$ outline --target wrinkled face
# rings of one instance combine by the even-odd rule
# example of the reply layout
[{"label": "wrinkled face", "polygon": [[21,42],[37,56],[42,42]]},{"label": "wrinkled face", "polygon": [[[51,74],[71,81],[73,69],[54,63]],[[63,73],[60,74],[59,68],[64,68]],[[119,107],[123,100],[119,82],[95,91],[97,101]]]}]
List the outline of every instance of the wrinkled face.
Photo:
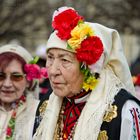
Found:
[{"label": "wrinkled face", "polygon": [[83,77],[84,77],[80,70],[80,64],[78,60],[76,59],[75,54],[61,49],[49,49],[47,53],[47,59],[46,66],[48,70],[48,74],[52,88],[55,94],[62,97],[68,97],[72,96],[76,94],[81,90],[83,81]]},{"label": "wrinkled face", "polygon": [[3,71],[0,67],[0,99],[2,103],[6,103],[9,104],[13,102],[21,97],[21,94],[22,96],[27,85],[27,82],[24,74],[22,69],[22,65],[16,60],[12,60],[4,70]]}]

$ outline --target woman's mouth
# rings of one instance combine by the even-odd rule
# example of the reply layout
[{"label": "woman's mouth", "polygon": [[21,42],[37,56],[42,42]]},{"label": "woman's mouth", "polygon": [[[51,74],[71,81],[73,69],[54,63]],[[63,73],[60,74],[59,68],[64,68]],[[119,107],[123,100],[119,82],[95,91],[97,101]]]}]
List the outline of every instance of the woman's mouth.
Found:
[{"label": "woman's mouth", "polygon": [[9,90],[1,90],[2,93],[7,94],[11,94],[15,91]]}]

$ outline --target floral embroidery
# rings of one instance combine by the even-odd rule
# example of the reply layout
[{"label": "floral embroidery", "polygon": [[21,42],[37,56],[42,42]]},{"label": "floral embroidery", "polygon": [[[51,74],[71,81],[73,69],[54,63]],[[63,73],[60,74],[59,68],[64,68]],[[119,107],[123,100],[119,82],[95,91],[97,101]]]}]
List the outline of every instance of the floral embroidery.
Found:
[{"label": "floral embroidery", "polygon": [[21,96],[21,98],[19,100],[12,104],[13,108],[14,108],[10,119],[8,123],[8,125],[6,131],[6,140],[13,140],[13,136],[15,127],[15,123],[18,106],[19,108],[22,104],[23,106],[23,104],[26,100],[25,96]]},{"label": "floral embroidery", "polygon": [[136,108],[132,108],[130,111],[131,114],[133,118],[133,138],[135,139],[140,138],[140,123],[139,119],[140,113],[138,109]]}]

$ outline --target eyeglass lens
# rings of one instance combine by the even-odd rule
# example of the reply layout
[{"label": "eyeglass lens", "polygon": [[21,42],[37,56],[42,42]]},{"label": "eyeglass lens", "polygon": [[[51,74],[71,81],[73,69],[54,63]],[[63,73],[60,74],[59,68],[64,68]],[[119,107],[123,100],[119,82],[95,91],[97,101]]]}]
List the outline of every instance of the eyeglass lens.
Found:
[{"label": "eyeglass lens", "polygon": [[[24,76],[24,74],[16,73],[11,73],[10,75],[10,79],[13,81],[19,81],[23,80]],[[7,74],[6,74],[2,72],[0,72],[0,81],[2,81],[6,79],[7,78]]]}]

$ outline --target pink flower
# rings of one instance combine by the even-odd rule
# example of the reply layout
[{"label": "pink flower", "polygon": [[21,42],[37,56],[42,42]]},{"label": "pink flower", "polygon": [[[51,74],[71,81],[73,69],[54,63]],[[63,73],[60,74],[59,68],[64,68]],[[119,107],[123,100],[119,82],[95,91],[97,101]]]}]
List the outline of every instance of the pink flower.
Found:
[{"label": "pink flower", "polygon": [[44,78],[48,78],[48,76],[47,69],[43,67],[42,69],[41,67],[41,77]]},{"label": "pink flower", "polygon": [[47,69],[43,67],[44,68],[40,68],[37,64],[26,64],[24,67],[24,69],[26,73],[26,77],[28,81],[32,81],[34,79],[48,78]]},{"label": "pink flower", "polygon": [[40,67],[36,64],[26,64],[24,67],[24,69],[26,73],[26,77],[28,81],[32,81],[34,79],[40,79],[41,77],[40,71]]}]

